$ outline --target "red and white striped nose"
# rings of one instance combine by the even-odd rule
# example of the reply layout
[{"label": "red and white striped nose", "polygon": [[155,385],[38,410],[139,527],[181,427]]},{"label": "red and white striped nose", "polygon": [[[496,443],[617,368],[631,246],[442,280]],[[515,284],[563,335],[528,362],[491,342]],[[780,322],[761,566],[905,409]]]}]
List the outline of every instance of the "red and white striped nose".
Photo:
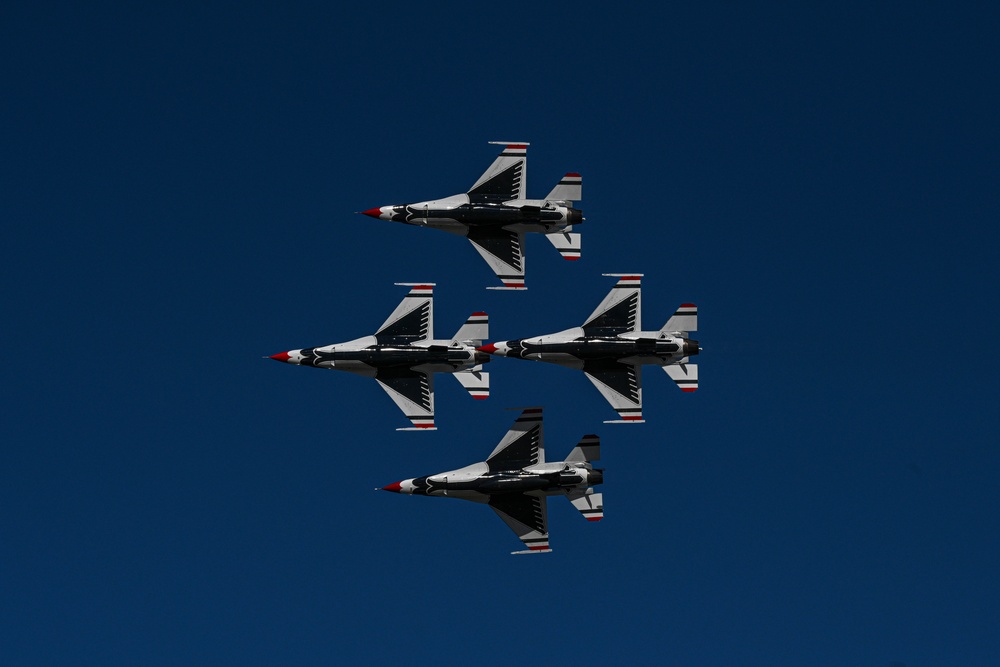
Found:
[{"label": "red and white striped nose", "polygon": [[272,355],[269,358],[285,363],[299,365],[302,359],[301,350],[292,350]]},{"label": "red and white striped nose", "polygon": [[363,214],[375,218],[385,220],[391,220],[393,213],[394,206],[383,206],[381,207],[373,208],[360,212]]},{"label": "red and white striped nose", "polygon": [[413,483],[413,478],[410,479],[402,480],[385,486],[380,489],[381,490],[405,494],[412,494],[415,487]]},{"label": "red and white striped nose", "polygon": [[480,352],[484,352],[489,354],[503,357],[507,355],[509,348],[505,342],[499,342],[495,343],[491,343],[475,348]]}]

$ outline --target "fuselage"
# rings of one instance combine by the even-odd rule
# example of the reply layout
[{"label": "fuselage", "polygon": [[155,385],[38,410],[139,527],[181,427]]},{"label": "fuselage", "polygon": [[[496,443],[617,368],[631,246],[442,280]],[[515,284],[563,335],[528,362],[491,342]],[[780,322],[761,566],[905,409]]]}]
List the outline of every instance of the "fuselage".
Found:
[{"label": "fuselage", "polygon": [[572,493],[586,492],[589,487],[603,482],[603,470],[593,468],[589,463],[574,463],[560,462],[542,463],[517,470],[491,471],[484,461],[461,469],[423,477],[409,479],[398,482],[398,488],[385,488],[401,493],[419,495],[456,497],[483,502],[487,501],[490,495],[528,493],[536,495],[566,495]]},{"label": "fuselage", "polygon": [[557,333],[530,338],[517,339],[483,346],[479,350],[501,356],[542,361],[570,366],[578,366],[584,362],[609,361],[620,361],[636,364],[666,365],[675,363],[682,358],[697,355],[699,351],[698,341],[677,336],[664,335],[659,332],[637,332],[616,336],[585,336],[582,327]]},{"label": "fuselage", "polygon": [[451,372],[478,365],[489,361],[489,355],[478,351],[467,345],[449,345],[450,341],[421,341],[417,344],[379,343],[377,337],[369,336],[353,341],[325,346],[291,350],[286,353],[288,358],[282,360],[292,364],[361,373],[382,368],[407,367],[439,372]]},{"label": "fuselage", "polygon": [[385,206],[364,212],[372,217],[415,225],[446,229],[482,227],[501,227],[519,231],[530,231],[546,233],[561,230],[568,226],[579,224],[583,221],[582,210],[552,203],[545,200],[522,200],[494,201],[478,198],[474,201],[465,193],[441,199],[400,205]]}]

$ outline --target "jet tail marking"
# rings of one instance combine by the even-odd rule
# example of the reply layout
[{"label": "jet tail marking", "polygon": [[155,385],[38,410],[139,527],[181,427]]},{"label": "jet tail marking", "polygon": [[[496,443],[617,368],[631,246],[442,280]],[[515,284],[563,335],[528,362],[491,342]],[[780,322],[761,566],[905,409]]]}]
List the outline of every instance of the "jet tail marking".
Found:
[{"label": "jet tail marking", "polygon": [[581,234],[567,231],[561,231],[544,235],[554,246],[559,252],[564,259],[573,261],[579,259],[581,255]]},{"label": "jet tail marking", "polygon": [[662,367],[668,375],[677,385],[683,392],[695,392],[698,388],[698,364],[687,364],[677,363]]},{"label": "jet tail marking", "polygon": [[588,462],[595,461],[600,459],[600,438],[595,435],[585,435],[564,461],[569,462]]},{"label": "jet tail marking", "polygon": [[698,326],[697,322],[698,310],[696,304],[686,303],[680,305],[673,315],[664,325],[661,329],[661,332],[679,332],[685,334],[688,332],[697,330]]},{"label": "jet tail marking", "polygon": [[483,400],[489,397],[490,393],[489,384],[489,373],[482,371],[481,365],[468,370],[452,373],[455,378],[469,393],[475,400]]},{"label": "jet tail marking", "polygon": [[546,197],[546,200],[553,202],[563,202],[567,205],[573,205],[571,203],[582,200],[582,177],[577,173],[566,173],[560,181]]},{"label": "jet tail marking", "polygon": [[487,313],[483,312],[474,312],[452,338],[452,342],[463,342],[471,345],[477,347],[482,344],[482,341],[489,338],[488,328],[489,320]]},{"label": "jet tail marking", "polygon": [[569,495],[568,498],[573,505],[583,516],[587,521],[594,522],[599,521],[604,517],[603,508],[603,493],[592,493],[590,494],[579,494]]}]

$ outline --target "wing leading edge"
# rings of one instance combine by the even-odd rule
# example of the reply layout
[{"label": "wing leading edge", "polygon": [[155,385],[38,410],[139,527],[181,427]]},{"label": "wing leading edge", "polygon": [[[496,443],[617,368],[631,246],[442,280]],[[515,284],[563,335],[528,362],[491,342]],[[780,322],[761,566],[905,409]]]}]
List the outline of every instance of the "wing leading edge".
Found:
[{"label": "wing leading edge", "polygon": [[436,430],[434,419],[434,374],[404,368],[380,369],[375,377],[377,381],[414,426],[396,430]]},{"label": "wing leading edge", "polygon": [[528,550],[511,552],[516,555],[532,553],[544,553],[551,552],[549,545],[547,523],[547,497],[531,496],[524,494],[515,495],[498,495],[491,498],[489,505],[497,514],[517,535],[526,546]]},{"label": "wing leading edge", "polygon": [[583,370],[586,376],[619,414],[620,419],[605,423],[644,423],[642,412],[642,366],[627,364],[612,361],[603,363],[586,363]]}]

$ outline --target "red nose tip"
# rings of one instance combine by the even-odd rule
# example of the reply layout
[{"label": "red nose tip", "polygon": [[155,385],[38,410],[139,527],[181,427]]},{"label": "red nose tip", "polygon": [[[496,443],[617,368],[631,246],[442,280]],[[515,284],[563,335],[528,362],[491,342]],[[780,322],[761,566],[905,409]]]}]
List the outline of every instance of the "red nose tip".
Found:
[{"label": "red nose tip", "polygon": [[381,212],[380,208],[373,208],[360,212],[363,214],[375,218],[380,218]]},{"label": "red nose tip", "polygon": [[269,357],[277,361],[286,362],[290,359],[288,352],[283,352],[276,354]]},{"label": "red nose tip", "polygon": [[383,490],[400,493],[401,489],[401,482],[396,482],[389,485],[382,487],[382,491]]},{"label": "red nose tip", "polygon": [[476,348],[478,351],[487,353],[492,354],[496,351],[496,344],[489,343],[491,344],[484,345]]}]

